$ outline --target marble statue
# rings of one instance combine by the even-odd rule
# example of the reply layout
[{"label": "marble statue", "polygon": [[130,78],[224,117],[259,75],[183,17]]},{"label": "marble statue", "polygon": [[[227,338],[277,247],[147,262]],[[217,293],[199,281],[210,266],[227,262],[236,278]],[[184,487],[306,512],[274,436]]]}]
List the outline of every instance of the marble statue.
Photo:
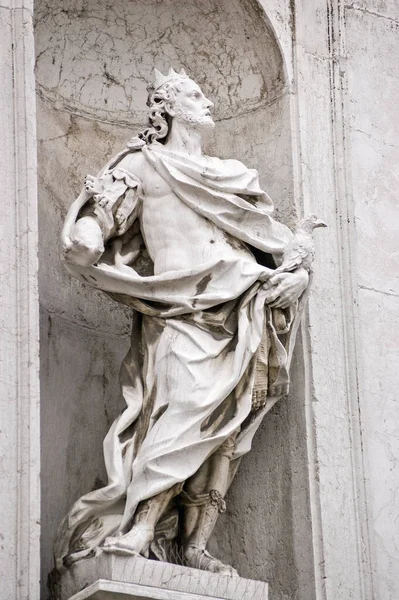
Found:
[{"label": "marble statue", "polygon": [[120,378],[126,408],[113,424],[103,443],[108,484],[79,498],[59,527],[55,549],[58,570],[97,552],[138,555],[169,561],[180,559],[183,565],[236,576],[235,569],[209,554],[206,546],[219,514],[226,510],[225,496],[242,456],[250,450],[252,438],[268,409],[289,390],[289,369],[295,337],[308,292],[313,256],[312,230],[325,224],[312,215],[303,221],[295,234],[272,218],[273,203],[259,185],[258,173],[236,160],[223,160],[202,154],[203,133],[214,126],[211,103],[192,79],[171,69],[167,76],[155,71],[155,81],[149,89],[149,126],[95,176],[86,176],[83,190],[68,212],[62,236],[65,265],[72,275],[134,309],[130,351],[122,364]]}]

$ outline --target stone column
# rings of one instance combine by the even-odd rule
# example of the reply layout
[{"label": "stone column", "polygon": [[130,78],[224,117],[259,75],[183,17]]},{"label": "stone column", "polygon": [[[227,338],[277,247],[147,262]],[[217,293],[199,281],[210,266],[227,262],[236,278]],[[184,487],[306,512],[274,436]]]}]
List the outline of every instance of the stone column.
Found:
[{"label": "stone column", "polygon": [[1,598],[5,600],[35,600],[39,598],[39,558],[40,508],[39,383],[37,259],[36,160],[34,58],[32,17],[33,2],[29,0],[5,0],[0,8],[0,32],[1,36],[0,69],[0,136],[2,144],[0,159],[2,208],[1,229],[2,251],[0,255],[0,398],[1,428],[0,483],[2,503],[0,514],[0,534],[1,541],[0,564]]}]

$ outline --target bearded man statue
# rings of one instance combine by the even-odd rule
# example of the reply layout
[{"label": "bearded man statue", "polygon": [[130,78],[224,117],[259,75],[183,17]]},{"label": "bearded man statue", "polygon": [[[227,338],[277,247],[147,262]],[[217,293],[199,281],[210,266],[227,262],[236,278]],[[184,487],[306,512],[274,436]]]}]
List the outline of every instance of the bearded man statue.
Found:
[{"label": "bearded man statue", "polygon": [[214,126],[212,104],[192,78],[172,70],[165,76],[156,71],[155,81],[149,90],[149,126],[94,177],[87,175],[82,193],[70,208],[61,237],[66,267],[72,275],[133,309],[131,347],[121,367],[120,381],[126,409],[114,422],[104,441],[104,457],[109,481],[106,486],[86,494],[76,502],[59,527],[55,548],[58,570],[97,551],[146,556],[170,562],[177,553],[185,565],[235,576],[236,570],[208,553],[206,546],[219,514],[225,511],[225,497],[242,456],[250,450],[252,438],[267,411],[280,398],[288,393],[288,373],[296,333],[309,285],[309,270],[302,267],[274,274],[293,235],[288,228],[272,219],[273,203],[259,185],[258,173],[236,160],[224,160],[202,154],[203,133]]}]

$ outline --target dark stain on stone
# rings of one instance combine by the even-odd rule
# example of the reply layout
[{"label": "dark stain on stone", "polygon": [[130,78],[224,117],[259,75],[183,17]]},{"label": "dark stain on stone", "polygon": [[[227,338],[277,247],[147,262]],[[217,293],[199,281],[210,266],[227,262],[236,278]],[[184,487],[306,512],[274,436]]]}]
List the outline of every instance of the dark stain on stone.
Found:
[{"label": "dark stain on stone", "polygon": [[80,131],[78,123],[75,115],[71,115],[69,125],[65,135],[67,139],[67,142],[69,142],[69,138],[72,137],[76,138],[79,135]]},{"label": "dark stain on stone", "polygon": [[92,491],[94,491],[102,488],[106,486],[105,482],[99,477],[97,476],[94,481],[94,483],[92,487]]},{"label": "dark stain on stone", "polygon": [[148,397],[144,398],[143,405],[141,412],[137,420],[133,425],[135,425],[135,433],[136,433],[134,441],[134,455],[136,455],[144,440],[148,432],[153,409],[156,401],[157,393],[157,382],[155,382],[153,386],[150,394]]},{"label": "dark stain on stone", "polygon": [[255,258],[258,264],[262,264],[261,265],[271,269],[276,269],[276,264],[274,260],[272,255],[268,253],[266,253],[252,246],[249,246],[250,251],[251,251]]},{"label": "dark stain on stone", "polygon": [[120,86],[121,84],[118,80],[107,71],[106,64],[104,64],[104,76],[108,83],[116,85]]},{"label": "dark stain on stone", "polygon": [[258,197],[255,195],[246,195],[242,194],[244,195],[240,195],[240,197],[250,204],[255,207],[257,207],[258,203]]},{"label": "dark stain on stone", "polygon": [[162,311],[166,310],[171,306],[170,304],[165,302],[166,303],[155,301],[150,300],[152,301],[147,300],[146,303],[147,304],[153,308],[157,310]]},{"label": "dark stain on stone", "polygon": [[237,409],[237,404],[236,399],[233,394],[229,394],[209,416],[202,422],[200,430],[202,440],[215,434],[219,431],[235,416]]},{"label": "dark stain on stone", "polygon": [[230,235],[226,232],[224,232],[224,236],[225,240],[230,246],[232,248],[235,250],[241,250],[246,249],[246,245],[240,240]]},{"label": "dark stain on stone", "polygon": [[48,316],[48,341],[49,345],[52,337],[52,319],[50,313]]},{"label": "dark stain on stone", "polygon": [[212,278],[212,274],[208,274],[202,278],[196,286],[196,296],[201,295],[205,290],[209,282],[210,282]]},{"label": "dark stain on stone", "polygon": [[135,420],[134,422],[127,427],[119,436],[119,440],[122,444],[127,441],[131,438],[133,437],[137,424]]},{"label": "dark stain on stone", "polygon": [[289,20],[289,24],[291,31],[293,43],[293,48],[295,47],[296,35],[296,21],[295,4],[295,0],[289,0],[290,16]]},{"label": "dark stain on stone", "polygon": [[166,404],[162,406],[154,413],[153,418],[154,423],[159,420],[159,419],[166,411],[168,407],[168,403],[166,403]]},{"label": "dark stain on stone", "polygon": [[227,351],[230,353],[235,351],[238,343],[238,335],[234,335],[229,343],[227,347]]},{"label": "dark stain on stone", "polygon": [[49,600],[55,600],[61,596],[61,576],[57,569],[53,567],[53,570],[48,574],[47,581],[47,587],[49,594]]}]

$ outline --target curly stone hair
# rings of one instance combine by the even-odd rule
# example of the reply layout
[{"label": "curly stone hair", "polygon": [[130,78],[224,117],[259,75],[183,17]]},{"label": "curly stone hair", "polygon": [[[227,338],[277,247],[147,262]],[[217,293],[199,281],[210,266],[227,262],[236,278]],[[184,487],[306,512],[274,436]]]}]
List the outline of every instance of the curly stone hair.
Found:
[{"label": "curly stone hair", "polygon": [[176,93],[181,91],[181,84],[183,78],[173,80],[165,83],[157,89],[153,91],[149,90],[149,94],[147,104],[149,106],[148,127],[139,134],[139,138],[146,142],[146,144],[150,144],[154,141],[164,142],[169,131],[171,118],[166,109],[168,105],[173,104],[176,98]]}]

